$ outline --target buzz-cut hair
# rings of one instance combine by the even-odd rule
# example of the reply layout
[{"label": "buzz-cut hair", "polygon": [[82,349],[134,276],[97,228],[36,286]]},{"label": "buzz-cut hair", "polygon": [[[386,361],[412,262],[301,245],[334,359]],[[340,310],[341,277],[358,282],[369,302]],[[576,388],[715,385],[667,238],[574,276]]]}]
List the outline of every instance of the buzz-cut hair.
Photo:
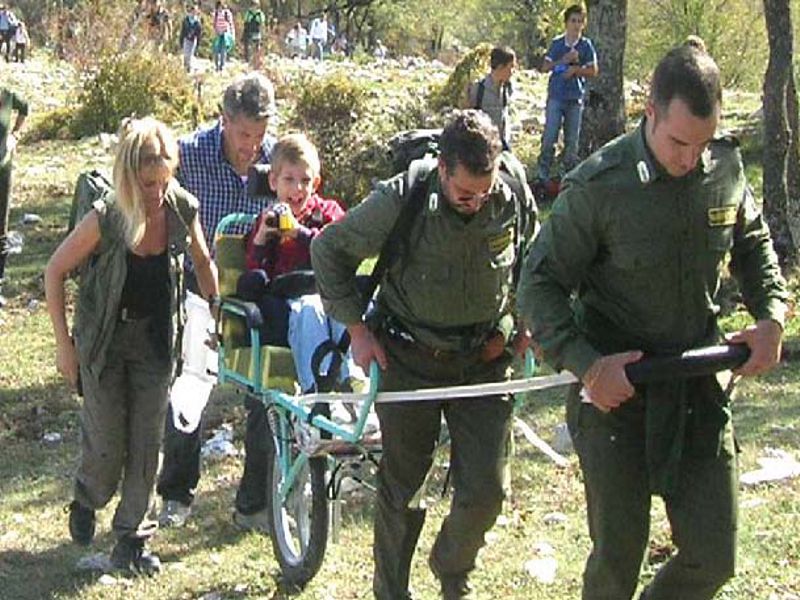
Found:
[{"label": "buzz-cut hair", "polygon": [[722,103],[722,91],[719,68],[711,56],[695,43],[685,43],[670,50],[659,62],[654,72],[651,84],[650,98],[657,111],[665,111],[674,98],[679,98],[685,102],[693,115],[700,118],[709,118]]}]

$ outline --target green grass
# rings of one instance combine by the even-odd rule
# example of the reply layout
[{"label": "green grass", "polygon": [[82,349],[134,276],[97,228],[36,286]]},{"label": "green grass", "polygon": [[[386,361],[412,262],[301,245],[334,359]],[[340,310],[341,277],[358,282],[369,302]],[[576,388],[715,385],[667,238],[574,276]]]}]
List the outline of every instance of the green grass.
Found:
[{"label": "green grass", "polygon": [[[157,600],[260,598],[284,598],[292,595],[282,587],[269,541],[260,535],[240,533],[229,519],[241,469],[241,457],[205,461],[194,516],[185,530],[161,530],[151,545],[165,563],[165,574],[152,579],[116,580],[106,585],[96,576],[76,572],[75,562],[87,552],[70,544],[64,508],[71,499],[72,477],[78,456],[78,399],[67,390],[55,371],[52,332],[43,304],[41,273],[47,257],[63,237],[72,186],[80,168],[109,164],[110,158],[94,138],[75,143],[42,143],[24,146],[17,161],[13,224],[27,236],[23,254],[11,256],[9,276],[10,307],[0,313],[0,550],[0,598],[12,600],[145,598]],[[574,455],[567,469],[558,469],[518,437],[513,469],[513,493],[498,524],[491,530],[474,580],[480,597],[540,600],[579,597],[582,567],[589,550],[582,483]],[[800,596],[800,479],[741,490],[739,576],[723,589],[719,598],[788,600]],[[766,447],[777,447],[800,456],[800,370],[795,362],[786,362],[767,377],[742,382],[734,408],[742,471],[752,470]],[[339,544],[330,544],[321,572],[297,599],[371,598],[373,495],[363,492],[346,496]],[[443,467],[439,459],[426,495],[429,515],[413,564],[412,584],[419,598],[436,598],[436,585],[425,560],[450,499],[440,497]],[[546,439],[551,441],[554,427],[563,421],[563,390],[538,393],[524,404],[520,415]],[[236,447],[243,448],[244,412],[238,397],[226,389],[211,401],[211,427],[223,421],[234,424]],[[538,584],[524,571],[525,562],[536,557],[537,548],[545,542],[553,547],[559,565],[555,584]],[[657,567],[660,550],[671,549],[664,509],[655,501],[651,549],[640,579],[645,584]],[[109,530],[116,498],[99,515],[98,536],[93,551],[109,551],[113,542]],[[738,308],[724,318],[724,327],[730,331],[749,321]],[[15,225],[26,211],[40,214],[44,222],[30,228]],[[786,326],[790,346],[800,339],[800,319],[794,318]],[[546,526],[544,516],[554,510],[566,514],[566,522]],[[54,431],[64,436],[60,445],[44,445],[42,435]],[[792,278],[793,298],[797,297],[799,277]]]}]

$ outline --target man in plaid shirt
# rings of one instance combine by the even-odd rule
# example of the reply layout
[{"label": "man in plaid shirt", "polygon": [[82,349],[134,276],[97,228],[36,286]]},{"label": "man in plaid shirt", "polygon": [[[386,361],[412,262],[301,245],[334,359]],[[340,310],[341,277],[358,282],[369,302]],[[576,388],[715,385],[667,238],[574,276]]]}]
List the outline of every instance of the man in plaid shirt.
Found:
[{"label": "man in plaid shirt", "polygon": [[[269,118],[275,114],[274,90],[270,80],[257,72],[237,78],[226,90],[223,99],[221,117],[215,125],[197,131],[179,140],[180,160],[178,178],[182,186],[198,198],[200,222],[207,240],[213,240],[217,225],[224,216],[238,212],[257,214],[263,210],[264,204],[247,195],[247,176],[251,165],[269,163],[275,139],[265,133]],[[192,432],[180,414],[174,415],[171,405],[165,428],[164,459],[157,490],[163,501],[159,521],[162,526],[182,526],[189,515],[200,473],[201,428],[199,422]],[[268,455],[265,412],[248,405],[245,467],[236,501],[236,508],[244,514],[252,514],[266,507],[266,473]],[[190,263],[187,267],[187,286],[190,293],[197,291]]]}]

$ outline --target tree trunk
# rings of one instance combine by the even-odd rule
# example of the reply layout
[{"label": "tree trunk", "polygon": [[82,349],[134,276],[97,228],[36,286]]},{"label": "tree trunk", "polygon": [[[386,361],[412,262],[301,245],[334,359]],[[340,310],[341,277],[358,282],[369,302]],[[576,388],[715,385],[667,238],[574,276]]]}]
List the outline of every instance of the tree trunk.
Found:
[{"label": "tree trunk", "polygon": [[776,250],[783,264],[795,263],[797,259],[798,242],[800,242],[800,189],[800,175],[798,171],[798,104],[792,64],[793,35],[789,0],[764,0],[765,17],[770,51],[763,89],[764,107],[763,190],[765,214],[771,230]]},{"label": "tree trunk", "polygon": [[583,158],[625,131],[625,105],[623,83],[623,68],[626,33],[626,20],[627,0],[587,0],[588,24],[586,35],[592,40],[597,54],[599,74],[596,78],[589,80],[589,91],[584,112],[580,143],[580,153]]}]

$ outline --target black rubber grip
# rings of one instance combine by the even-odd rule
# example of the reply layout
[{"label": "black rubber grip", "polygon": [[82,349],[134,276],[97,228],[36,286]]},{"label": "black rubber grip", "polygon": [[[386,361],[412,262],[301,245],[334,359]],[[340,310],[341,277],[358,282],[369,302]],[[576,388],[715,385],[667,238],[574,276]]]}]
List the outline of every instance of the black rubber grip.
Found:
[{"label": "black rubber grip", "polygon": [[625,370],[630,382],[636,384],[679,378],[687,378],[708,375],[721,371],[738,367],[745,363],[751,352],[746,344],[730,344],[699,348],[686,351],[680,355],[666,356],[646,356],[639,361],[626,365]]}]

